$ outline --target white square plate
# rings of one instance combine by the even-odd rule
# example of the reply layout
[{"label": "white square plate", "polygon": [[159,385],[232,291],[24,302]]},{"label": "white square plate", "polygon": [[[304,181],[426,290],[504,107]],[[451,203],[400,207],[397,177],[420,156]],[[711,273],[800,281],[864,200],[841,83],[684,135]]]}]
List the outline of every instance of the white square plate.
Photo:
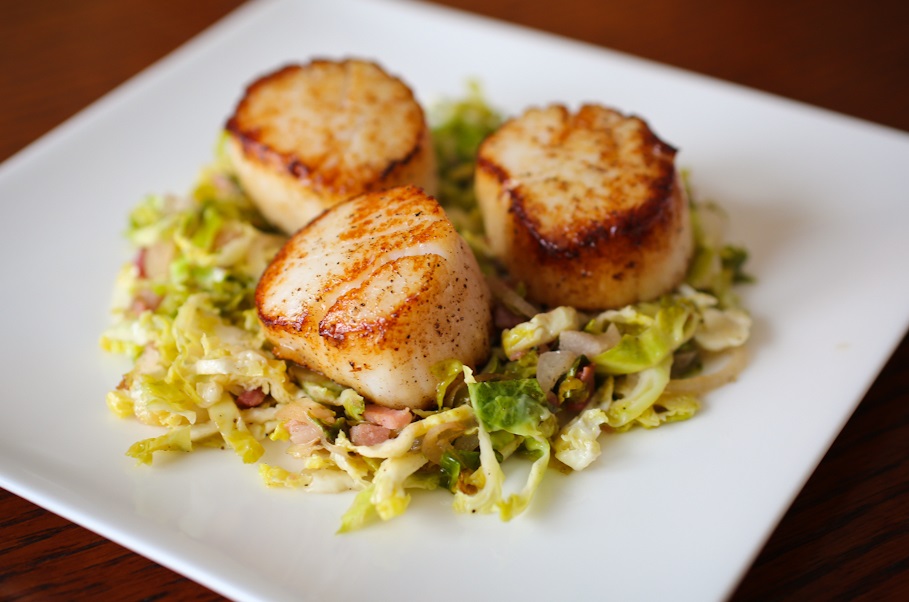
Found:
[{"label": "white square plate", "polygon": [[[396,599],[519,599],[716,600],[728,595],[901,338],[909,322],[908,236],[909,135],[582,44],[415,3],[345,0],[332,2],[261,2],[247,6],[0,167],[0,246],[6,285],[0,375],[5,385],[4,417],[0,424],[0,485],[237,600],[371,599],[376,592],[393,592]],[[232,453],[199,453],[138,469],[123,451],[148,430],[110,415],[103,400],[126,366],[98,350],[115,272],[130,254],[121,235],[129,209],[147,192],[185,192],[199,167],[209,159],[216,137],[246,83],[281,64],[315,57],[371,57],[408,82],[423,101],[462,94],[467,78],[480,78],[492,103],[512,114],[539,103],[596,101],[644,116],[662,137],[680,148],[679,162],[691,170],[699,196],[719,200],[732,217],[732,239],[749,248],[758,282],[743,291],[756,320],[751,363],[739,381],[708,396],[703,413],[690,422],[603,440],[604,454],[589,470],[567,477],[551,473],[530,510],[514,522],[452,513],[446,493],[418,494],[406,516],[345,537],[333,534],[352,496],[314,496],[263,487],[254,467],[242,465]]]}]

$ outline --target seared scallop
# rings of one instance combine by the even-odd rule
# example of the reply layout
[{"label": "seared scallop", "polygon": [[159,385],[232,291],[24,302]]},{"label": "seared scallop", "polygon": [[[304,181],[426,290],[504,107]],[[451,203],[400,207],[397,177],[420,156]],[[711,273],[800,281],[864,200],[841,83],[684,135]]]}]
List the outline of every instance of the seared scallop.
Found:
[{"label": "seared scallop", "polygon": [[435,401],[437,379],[431,368],[442,360],[457,359],[472,367],[486,359],[490,351],[491,298],[475,258],[435,200],[416,187],[408,186],[364,195],[331,208],[292,237],[265,271],[255,292],[258,315],[276,355],[317,370],[337,382],[352,387],[369,400],[390,408],[427,407]]},{"label": "seared scallop", "polygon": [[406,184],[418,185],[433,194],[436,186],[435,157],[424,113],[408,86],[372,62],[351,59],[340,61],[316,60],[304,65],[290,65],[264,76],[250,85],[226,126],[228,134],[227,150],[242,185],[267,219],[285,232],[293,233],[327,208],[364,193]]},{"label": "seared scallop", "polygon": [[674,164],[676,150],[658,138],[644,121],[600,106],[584,105],[575,113],[560,105],[529,110],[506,123],[482,143],[478,157],[475,187],[491,248],[515,279],[525,283],[530,299],[549,306],[567,305],[590,310],[606,309],[656,297],[674,288],[684,277],[694,247],[687,198]]}]

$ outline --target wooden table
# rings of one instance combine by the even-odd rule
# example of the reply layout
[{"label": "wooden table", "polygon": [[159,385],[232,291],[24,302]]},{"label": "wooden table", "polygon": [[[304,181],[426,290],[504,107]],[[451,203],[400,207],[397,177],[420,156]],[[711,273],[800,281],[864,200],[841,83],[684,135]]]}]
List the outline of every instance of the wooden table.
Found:
[{"label": "wooden table", "polygon": [[[568,36],[742,84],[909,131],[909,4],[900,0],[876,2],[811,1],[711,2],[704,0],[639,0],[635,2],[584,0],[442,0],[445,4]],[[909,590],[909,337],[902,342],[741,583],[732,600],[800,599],[813,600],[893,599]],[[0,160],[5,159],[109,90],[146,67],[240,4],[239,0],[45,0],[26,2],[1,0],[0,19]],[[55,600],[88,599],[141,599],[220,600],[211,591],[5,491],[0,493],[0,599]]]}]

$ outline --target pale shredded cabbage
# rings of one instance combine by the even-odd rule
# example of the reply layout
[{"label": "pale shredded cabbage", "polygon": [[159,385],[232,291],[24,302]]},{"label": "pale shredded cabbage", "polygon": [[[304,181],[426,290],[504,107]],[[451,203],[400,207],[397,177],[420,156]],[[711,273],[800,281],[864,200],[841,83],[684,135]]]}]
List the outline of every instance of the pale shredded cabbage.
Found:
[{"label": "pale shredded cabbage", "polygon": [[535,347],[550,343],[558,339],[561,332],[579,329],[583,323],[581,315],[574,307],[562,306],[547,312],[538,314],[528,321],[517,325],[510,329],[506,329],[502,334],[502,346],[505,353],[509,358],[515,358],[521,353]]}]

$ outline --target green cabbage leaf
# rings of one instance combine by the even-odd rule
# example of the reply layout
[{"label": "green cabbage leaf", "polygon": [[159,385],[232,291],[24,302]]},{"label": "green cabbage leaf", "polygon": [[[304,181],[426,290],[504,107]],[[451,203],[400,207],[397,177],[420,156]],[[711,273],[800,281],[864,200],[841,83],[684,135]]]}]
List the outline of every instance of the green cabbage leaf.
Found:
[{"label": "green cabbage leaf", "polygon": [[[532,499],[542,480],[549,462],[550,452],[549,437],[554,430],[554,417],[546,406],[544,393],[535,379],[495,381],[477,381],[468,379],[468,389],[471,402],[477,417],[480,454],[480,469],[472,474],[477,491],[471,494],[460,491],[456,492],[454,507],[458,512],[498,512],[501,519],[507,521],[524,511]],[[503,490],[505,476],[498,459],[494,435],[505,433],[522,438],[518,442],[534,459],[528,477],[521,491],[504,497]],[[498,439],[506,446],[516,441],[512,436]]]},{"label": "green cabbage leaf", "polygon": [[693,336],[699,321],[694,305],[683,300],[674,300],[667,298],[658,310],[651,324],[638,334],[624,334],[618,344],[592,358],[597,370],[604,373],[617,375],[637,373],[652,367],[662,362]]}]

